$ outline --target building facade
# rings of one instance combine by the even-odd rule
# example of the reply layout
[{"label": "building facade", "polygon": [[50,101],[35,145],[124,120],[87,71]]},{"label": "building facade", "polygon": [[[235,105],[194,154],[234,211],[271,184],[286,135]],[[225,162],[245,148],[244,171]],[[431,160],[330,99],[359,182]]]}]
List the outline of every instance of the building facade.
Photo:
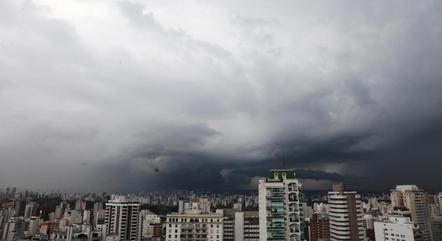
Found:
[{"label": "building facade", "polygon": [[418,236],[418,227],[411,222],[410,218],[401,216],[390,216],[388,220],[384,221],[374,221],[375,239],[377,241],[412,241],[417,240]]},{"label": "building facade", "polygon": [[259,181],[259,225],[260,241],[297,241],[306,240],[303,233],[304,223],[303,213],[301,209],[301,195],[300,191],[301,185],[296,177],[293,169],[279,169],[275,170],[271,170],[271,177]]},{"label": "building facade", "polygon": [[432,241],[442,241],[442,216],[438,216],[431,219],[430,224],[431,227]]},{"label": "building facade", "polygon": [[117,196],[113,195],[109,201],[105,205],[106,209],[105,216],[106,232],[108,237],[112,237],[114,239],[118,238],[121,241],[139,241],[140,239],[139,217],[140,209],[140,203],[137,201],[124,196]]},{"label": "building facade", "polygon": [[143,210],[140,212],[141,232],[141,240],[144,241],[159,241],[161,238],[161,220],[159,216],[153,213],[148,210]]},{"label": "building facade", "polygon": [[330,223],[328,214],[315,212],[315,214],[314,212],[309,220],[309,241],[329,241],[330,239]]},{"label": "building facade", "polygon": [[182,214],[176,213],[168,214],[166,219],[165,226],[166,230],[165,239],[167,241],[191,241],[195,240],[202,241],[223,241],[223,215],[218,213],[198,213],[186,212]]},{"label": "building facade", "polygon": [[24,219],[27,219],[31,217],[31,216],[35,216],[37,212],[38,206],[38,204],[34,202],[30,202],[26,204],[24,212]]},{"label": "building facade", "polygon": [[343,184],[335,184],[332,191],[328,193],[328,200],[330,224],[330,240],[335,241],[362,241],[365,237],[364,233],[362,205],[360,195],[353,191],[345,191]]},{"label": "building facade", "polygon": [[409,210],[411,214],[411,221],[419,227],[419,240],[426,241],[431,241],[431,236],[430,221],[429,212],[428,208],[427,195],[424,191],[420,189],[415,185],[397,185],[395,190],[391,191],[397,193],[399,192],[402,196],[405,208]]},{"label": "building facade", "polygon": [[3,235],[2,240],[7,241],[13,241],[18,240],[23,238],[23,236],[25,225],[24,221],[22,217],[11,217],[5,225],[4,224]]}]

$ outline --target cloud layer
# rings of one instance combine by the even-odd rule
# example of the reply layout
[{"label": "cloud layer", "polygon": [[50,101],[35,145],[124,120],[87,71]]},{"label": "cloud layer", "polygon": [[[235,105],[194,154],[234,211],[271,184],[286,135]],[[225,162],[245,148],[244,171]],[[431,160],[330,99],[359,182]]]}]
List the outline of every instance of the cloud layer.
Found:
[{"label": "cloud layer", "polygon": [[0,183],[27,188],[51,189],[128,191],[185,188],[190,189],[254,189],[258,178],[266,175],[269,168],[294,167],[308,188],[327,188],[331,181],[344,180],[356,189],[385,189],[397,183],[416,183],[428,189],[442,189],[440,138],[442,114],[442,48],[441,3],[437,1],[377,1],[363,2],[283,1],[277,4],[266,1],[141,1],[8,0],[0,2],[0,122]]}]

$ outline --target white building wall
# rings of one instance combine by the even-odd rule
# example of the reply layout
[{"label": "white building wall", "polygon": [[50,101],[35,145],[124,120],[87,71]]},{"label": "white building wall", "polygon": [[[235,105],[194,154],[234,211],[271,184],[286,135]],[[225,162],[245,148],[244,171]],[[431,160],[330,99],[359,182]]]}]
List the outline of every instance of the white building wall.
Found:
[{"label": "white building wall", "polygon": [[384,222],[374,221],[375,239],[377,241],[415,241],[414,234],[414,224],[412,224],[409,218],[401,217],[390,217],[389,221]]},{"label": "white building wall", "polygon": [[244,239],[244,213],[242,212],[237,212],[235,213],[234,230],[234,240],[237,241],[243,241]]}]

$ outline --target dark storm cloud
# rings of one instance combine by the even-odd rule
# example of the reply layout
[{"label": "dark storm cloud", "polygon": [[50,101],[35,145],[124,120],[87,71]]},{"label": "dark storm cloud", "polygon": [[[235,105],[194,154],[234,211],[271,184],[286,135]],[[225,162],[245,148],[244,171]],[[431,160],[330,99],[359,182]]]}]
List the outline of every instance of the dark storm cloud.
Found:
[{"label": "dark storm cloud", "polygon": [[365,2],[341,1],[332,3],[287,1],[276,4],[265,1],[180,2],[172,1],[70,1],[35,0],[17,1],[0,1],[0,70],[0,165],[0,185],[15,185],[27,188],[130,191],[158,189],[256,189],[257,180],[268,173],[269,168],[294,167],[307,188],[327,188],[332,181],[345,181],[355,188],[378,189],[388,188],[397,183],[416,183],[427,189],[441,188],[442,178],[437,172],[441,167],[440,138],[442,114],[442,48],[439,43],[442,36],[442,4],[437,1],[375,1]]}]

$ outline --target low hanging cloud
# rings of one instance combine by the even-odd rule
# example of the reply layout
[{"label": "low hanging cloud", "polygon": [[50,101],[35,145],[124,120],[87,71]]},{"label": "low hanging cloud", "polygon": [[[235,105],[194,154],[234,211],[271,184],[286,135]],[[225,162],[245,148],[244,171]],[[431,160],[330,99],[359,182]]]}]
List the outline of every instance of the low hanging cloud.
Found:
[{"label": "low hanging cloud", "polygon": [[0,183],[24,188],[47,189],[130,191],[168,189],[211,189],[215,190],[254,189],[259,178],[267,175],[269,168],[294,167],[307,188],[324,189],[333,181],[344,181],[356,189],[386,189],[398,183],[415,183],[427,189],[436,190],[441,188],[442,178],[437,172],[441,167],[440,141],[442,113],[442,47],[439,42],[442,37],[442,4],[438,1],[377,1],[363,2],[283,1],[278,4],[264,1],[231,1],[213,2],[194,0],[189,2],[108,0],[81,1],[67,0],[8,0],[0,2],[0,136]]}]

